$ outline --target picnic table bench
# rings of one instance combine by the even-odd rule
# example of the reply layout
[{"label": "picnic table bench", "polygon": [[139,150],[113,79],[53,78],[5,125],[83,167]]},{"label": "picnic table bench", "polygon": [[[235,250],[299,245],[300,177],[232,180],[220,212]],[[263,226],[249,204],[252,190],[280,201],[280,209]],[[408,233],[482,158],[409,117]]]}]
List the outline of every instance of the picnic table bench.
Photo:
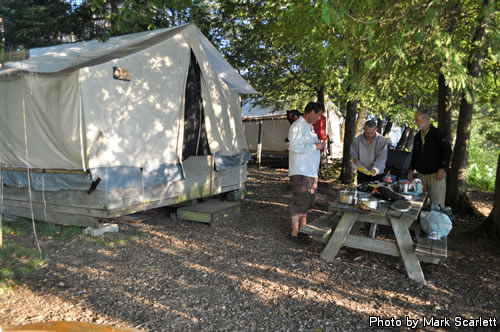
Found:
[{"label": "picnic table bench", "polygon": [[311,222],[300,228],[299,232],[312,236],[314,240],[323,243],[327,243],[334,230],[341,218],[341,213],[335,213],[329,211]]},{"label": "picnic table bench", "polygon": [[447,237],[439,240],[435,240],[427,238],[425,234],[421,230],[419,222],[412,225],[412,229],[416,236],[416,244],[415,249],[417,256],[426,258],[420,260],[436,264],[439,263],[441,259],[447,258]]}]

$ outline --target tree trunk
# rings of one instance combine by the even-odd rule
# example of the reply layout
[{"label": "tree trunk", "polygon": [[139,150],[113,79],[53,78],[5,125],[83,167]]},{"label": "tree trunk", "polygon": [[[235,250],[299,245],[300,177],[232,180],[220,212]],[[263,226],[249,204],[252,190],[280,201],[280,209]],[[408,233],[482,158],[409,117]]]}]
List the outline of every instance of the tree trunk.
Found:
[{"label": "tree trunk", "polygon": [[384,129],[383,136],[387,138],[388,138],[392,129],[393,123],[392,118],[389,116],[388,115],[386,125]]},{"label": "tree trunk", "polygon": [[403,148],[404,148],[408,138],[410,130],[410,128],[409,126],[405,126],[401,136],[397,144],[396,149],[397,150],[403,150]]},{"label": "tree trunk", "polygon": [[342,121],[341,131],[340,134],[341,142],[344,142],[345,127],[346,123],[345,118],[344,116],[344,121]]},{"label": "tree trunk", "polygon": [[490,237],[497,238],[495,239],[500,239],[500,153],[498,157],[495,185],[494,203],[493,208],[490,213],[488,217],[479,228],[480,232],[485,234]]},{"label": "tree trunk", "polygon": [[475,215],[473,207],[468,205],[467,182],[467,170],[468,162],[469,142],[471,130],[471,126],[473,111],[473,103],[468,103],[464,92],[462,95],[460,110],[457,129],[457,136],[453,152],[448,186],[447,199],[447,205],[456,208],[462,209],[466,212]]},{"label": "tree trunk", "polygon": [[408,151],[412,151],[413,147],[414,138],[416,133],[416,130],[412,128],[411,127],[408,136],[408,138],[405,145],[405,150]]},{"label": "tree trunk", "polygon": [[442,135],[451,143],[451,115],[452,109],[451,94],[451,89],[447,86],[444,75],[440,72],[438,79],[438,127]]},{"label": "tree trunk", "polygon": [[319,89],[316,89],[317,95],[317,102],[324,106],[325,106],[325,88],[323,84]]},{"label": "tree trunk", "polygon": [[356,128],[355,135],[359,135],[362,132],[366,117],[367,112],[367,108],[364,106],[360,106],[359,109],[358,118],[357,116],[355,127]]},{"label": "tree trunk", "polygon": [[116,14],[120,13],[119,12],[119,10],[117,2],[119,0],[111,0],[109,1],[111,8],[111,13]]},{"label": "tree trunk", "polygon": [[[473,87],[468,87],[462,93],[455,146],[453,151],[446,202],[449,206],[460,209],[467,213],[475,215],[477,212],[471,203],[467,193],[467,173],[469,144],[471,131],[472,117],[474,109],[475,92]],[[478,25],[473,36],[472,45],[475,45],[471,51],[467,68],[469,76],[473,78],[479,77],[484,54],[480,47],[487,34],[488,19],[484,14],[484,7],[482,13],[478,18]],[[483,5],[485,7],[489,5],[489,0],[484,0]],[[468,95],[470,102],[468,100],[467,95]]]},{"label": "tree trunk", "polygon": [[453,147],[453,144],[456,138],[457,128],[457,124],[458,124],[457,122],[453,122],[452,124],[451,133],[451,142]]},{"label": "tree trunk", "polygon": [[112,26],[115,24],[117,16],[118,16],[119,12],[118,3],[117,5],[117,0],[113,0],[109,1],[111,12],[111,14],[115,14],[116,15],[111,15],[110,14],[111,18],[110,22]]},{"label": "tree trunk", "polygon": [[353,164],[350,157],[350,147],[355,137],[355,130],[357,107],[357,101],[348,101],[347,104],[345,122],[344,144],[343,147],[343,157],[341,174],[340,178],[343,183],[349,184],[353,182]]},{"label": "tree trunk", "polygon": [[381,134],[382,133],[383,125],[383,120],[382,118],[378,118],[377,123],[377,132]]},{"label": "tree trunk", "polygon": [[[0,50],[3,50],[3,52],[8,52],[8,46],[6,44],[5,38],[1,38],[0,41]],[[3,25],[7,22],[5,22],[5,18],[1,19],[0,20],[0,31],[4,32],[5,30],[5,26]]]}]

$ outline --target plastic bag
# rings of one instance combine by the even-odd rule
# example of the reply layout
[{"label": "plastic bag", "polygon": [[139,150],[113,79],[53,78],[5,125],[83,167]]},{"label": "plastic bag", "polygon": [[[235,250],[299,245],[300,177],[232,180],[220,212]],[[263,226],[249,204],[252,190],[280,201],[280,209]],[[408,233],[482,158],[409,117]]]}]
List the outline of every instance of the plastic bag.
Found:
[{"label": "plastic bag", "polygon": [[425,210],[421,212],[420,222],[422,230],[427,234],[429,239],[438,240],[443,238],[448,235],[452,228],[452,223],[450,219],[446,214],[435,211],[426,212]]},{"label": "plastic bag", "polygon": [[452,223],[453,226],[454,222],[454,218],[453,216],[451,207],[441,207],[440,204],[436,203],[432,203],[431,205],[431,209],[432,211],[436,211],[442,213],[443,213],[449,217]]}]

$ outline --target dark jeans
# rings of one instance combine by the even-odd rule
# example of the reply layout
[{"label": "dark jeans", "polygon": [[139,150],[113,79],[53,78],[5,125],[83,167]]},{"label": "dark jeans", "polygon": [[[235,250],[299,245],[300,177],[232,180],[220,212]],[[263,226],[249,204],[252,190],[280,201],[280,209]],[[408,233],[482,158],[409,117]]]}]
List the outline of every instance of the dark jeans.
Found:
[{"label": "dark jeans", "polygon": [[370,176],[360,172],[357,172],[357,183],[360,184],[366,182],[372,182],[379,181],[383,182],[384,180],[384,174],[379,174],[375,176]]}]

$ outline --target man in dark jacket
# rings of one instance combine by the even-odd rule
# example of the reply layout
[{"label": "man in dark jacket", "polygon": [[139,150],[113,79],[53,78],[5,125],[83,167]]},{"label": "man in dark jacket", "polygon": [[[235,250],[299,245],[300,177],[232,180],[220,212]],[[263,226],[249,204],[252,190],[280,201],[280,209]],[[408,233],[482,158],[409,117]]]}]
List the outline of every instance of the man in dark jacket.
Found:
[{"label": "man in dark jacket", "polygon": [[439,130],[430,124],[430,114],[424,111],[417,111],[414,118],[419,131],[415,136],[414,141],[412,156],[408,178],[411,181],[414,177],[414,170],[417,171],[422,182],[425,191],[428,191],[432,203],[438,203],[441,207],[445,207],[446,181],[446,171],[448,168],[452,152],[450,143],[446,138],[442,136]]}]

